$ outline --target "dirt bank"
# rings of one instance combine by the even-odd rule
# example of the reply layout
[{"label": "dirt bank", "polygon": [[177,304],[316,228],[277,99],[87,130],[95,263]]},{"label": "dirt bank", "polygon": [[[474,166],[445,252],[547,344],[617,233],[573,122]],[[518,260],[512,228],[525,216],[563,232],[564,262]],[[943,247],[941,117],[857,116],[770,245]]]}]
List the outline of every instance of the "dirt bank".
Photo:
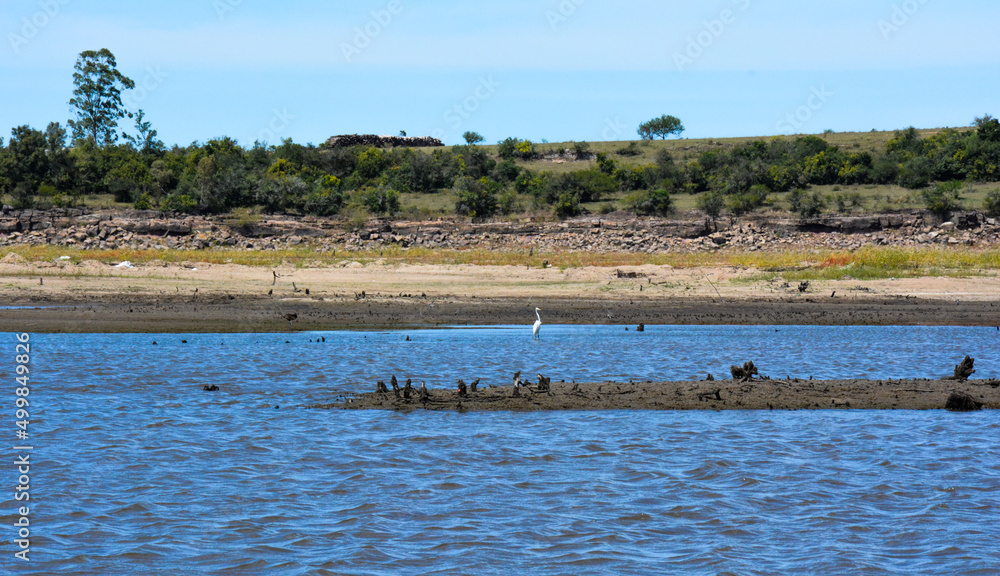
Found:
[{"label": "dirt bank", "polygon": [[995,326],[1000,323],[1000,285],[992,274],[962,278],[921,278],[869,281],[845,280],[815,281],[802,293],[796,286],[761,279],[754,269],[714,268],[676,269],[669,266],[644,266],[629,268],[528,269],[510,266],[428,265],[390,265],[347,263],[343,266],[262,268],[227,264],[151,264],[122,269],[94,261],[72,262],[0,263],[0,307],[27,307],[0,310],[0,330],[42,332],[267,332],[294,330],[360,329],[404,326],[526,324],[534,321],[533,307],[542,307],[545,324],[579,324],[874,325],[964,325]]},{"label": "dirt bank", "polygon": [[429,390],[429,398],[422,402],[415,391],[410,400],[396,398],[392,391],[383,394],[367,393],[334,404],[315,406],[324,409],[409,411],[416,410],[478,411],[621,410],[723,410],[898,409],[913,410],[944,409],[952,392],[965,393],[988,409],[1000,409],[1000,381],[900,380],[853,380],[815,381],[804,379],[764,380],[742,383],[731,381],[614,383],[552,383],[550,392],[533,392],[523,386],[517,398],[513,387],[480,389],[461,398],[457,390]]}]

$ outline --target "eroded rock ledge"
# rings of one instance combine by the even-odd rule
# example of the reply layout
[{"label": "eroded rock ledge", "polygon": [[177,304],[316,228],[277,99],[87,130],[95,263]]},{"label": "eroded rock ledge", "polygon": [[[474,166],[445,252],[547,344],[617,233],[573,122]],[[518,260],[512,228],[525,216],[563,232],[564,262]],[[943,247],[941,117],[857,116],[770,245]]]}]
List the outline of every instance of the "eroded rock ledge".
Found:
[{"label": "eroded rock ledge", "polygon": [[688,252],[726,250],[748,251],[803,248],[855,249],[875,245],[895,246],[940,245],[994,246],[1000,243],[1000,222],[977,212],[960,213],[943,222],[932,215],[919,212],[873,216],[800,219],[771,219],[759,217],[737,221],[683,220],[613,216],[590,216],[563,222],[507,221],[472,223],[456,217],[422,221],[372,220],[355,230],[344,219],[276,216],[241,222],[223,217],[168,215],[158,212],[66,209],[16,211],[5,207],[0,216],[0,246],[25,245],[73,246],[88,249],[203,249],[215,247],[262,250],[307,246],[321,252],[341,248],[349,250],[377,249],[388,245],[459,249],[480,248],[492,250],[571,250],[605,252]]}]

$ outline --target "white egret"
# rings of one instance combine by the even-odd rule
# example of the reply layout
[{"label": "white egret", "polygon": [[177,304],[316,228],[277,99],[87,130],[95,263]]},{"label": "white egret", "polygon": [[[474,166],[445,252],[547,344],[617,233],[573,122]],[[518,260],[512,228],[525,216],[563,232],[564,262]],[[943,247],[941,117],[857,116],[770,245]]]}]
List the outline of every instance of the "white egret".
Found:
[{"label": "white egret", "polygon": [[535,312],[536,310],[536,315],[537,319],[533,326],[533,338],[538,340],[539,336],[539,332],[542,322],[540,316],[540,309],[536,307]]}]

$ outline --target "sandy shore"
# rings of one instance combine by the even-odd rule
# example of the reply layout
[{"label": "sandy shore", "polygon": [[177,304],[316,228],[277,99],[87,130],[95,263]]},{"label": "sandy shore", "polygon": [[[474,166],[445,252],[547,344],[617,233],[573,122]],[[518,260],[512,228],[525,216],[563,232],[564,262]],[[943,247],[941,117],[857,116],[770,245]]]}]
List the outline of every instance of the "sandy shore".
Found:
[{"label": "sandy shore", "polygon": [[524,387],[516,398],[513,387],[481,389],[462,398],[456,390],[430,390],[427,401],[421,401],[414,392],[412,399],[397,399],[391,390],[386,394],[367,393],[317,408],[348,410],[366,410],[525,411],[576,410],[719,410],[896,409],[915,410],[944,409],[952,392],[965,393],[988,409],[1000,409],[1000,381],[900,380],[845,380],[827,381],[793,379],[789,380],[759,380],[741,383],[732,381],[613,383],[552,383],[550,392],[533,392]]},{"label": "sandy shore", "polygon": [[44,262],[0,264],[0,306],[0,330],[40,332],[259,332],[298,330],[365,329],[407,325],[460,325],[531,324],[538,306],[547,324],[642,324],[977,325],[1000,325],[1000,285],[993,274],[960,278],[924,278],[870,281],[844,280],[814,282],[803,292],[782,282],[761,280],[760,270],[727,267],[682,269],[667,267],[545,269],[502,266],[360,264],[348,261],[339,266],[267,268],[193,263],[184,265],[153,264],[131,269],[86,261],[78,264]]}]

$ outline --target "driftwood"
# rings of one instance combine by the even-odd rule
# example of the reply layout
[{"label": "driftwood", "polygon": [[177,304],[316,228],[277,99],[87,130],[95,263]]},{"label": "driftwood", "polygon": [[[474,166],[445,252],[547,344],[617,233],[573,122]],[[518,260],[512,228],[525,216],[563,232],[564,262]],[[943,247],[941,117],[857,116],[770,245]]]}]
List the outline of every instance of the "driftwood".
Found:
[{"label": "driftwood", "polygon": [[731,366],[731,372],[733,379],[738,382],[745,382],[752,381],[754,376],[758,374],[758,370],[752,361],[747,361],[742,367],[735,365]]},{"label": "driftwood", "polygon": [[960,381],[965,381],[974,374],[976,370],[973,369],[974,359],[967,355],[961,363],[954,368],[954,375],[952,379]]},{"label": "driftwood", "polygon": [[968,412],[982,410],[983,404],[967,394],[960,392],[952,392],[947,401],[945,406],[946,410],[958,412]]},{"label": "driftwood", "polygon": [[444,146],[443,142],[437,138],[427,137],[378,136],[376,135],[342,135],[331,137],[326,144],[332,148],[336,148],[358,146],[372,146],[380,148],[391,147],[439,147]]}]

